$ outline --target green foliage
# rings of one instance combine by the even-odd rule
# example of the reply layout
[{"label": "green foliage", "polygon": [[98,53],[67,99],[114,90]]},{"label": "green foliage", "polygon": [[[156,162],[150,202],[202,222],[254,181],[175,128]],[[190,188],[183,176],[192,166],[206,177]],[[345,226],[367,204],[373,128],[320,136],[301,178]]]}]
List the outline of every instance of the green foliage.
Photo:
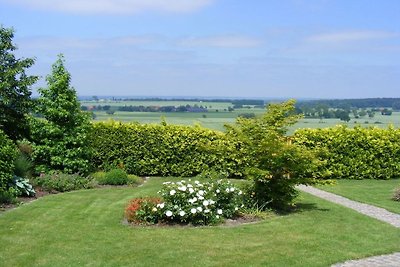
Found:
[{"label": "green foliage", "polygon": [[94,154],[93,161],[96,168],[101,169],[111,169],[121,165],[129,173],[134,173],[142,176],[149,175],[174,176],[193,176],[208,168],[212,168],[226,172],[231,176],[241,176],[248,160],[244,154],[239,142],[229,138],[223,133],[197,127],[173,125],[142,125],[135,123],[123,123],[111,121],[93,124],[94,129],[90,138]]},{"label": "green foliage", "polygon": [[13,180],[13,187],[18,190],[19,194],[17,195],[28,196],[35,196],[36,193],[33,187],[30,183],[29,180],[18,176],[14,175]]},{"label": "green foliage", "polygon": [[99,184],[108,185],[126,185],[128,182],[128,176],[126,172],[124,170],[120,169],[113,169],[104,174],[104,175],[102,178],[98,180],[99,182]]},{"label": "green foliage", "polygon": [[76,92],[70,85],[70,75],[65,68],[63,56],[60,54],[58,59],[52,67],[52,74],[47,77],[48,88],[39,89],[40,96],[37,101],[36,112],[42,115],[44,119],[31,118],[31,137],[33,142],[34,150],[32,157],[37,165],[37,171],[60,170],[67,173],[87,173],[90,169],[90,162],[91,152],[88,143],[89,134],[91,127],[88,115],[80,110],[80,105],[77,99]]},{"label": "green foliage", "polygon": [[238,138],[242,141],[247,155],[251,160],[249,167],[245,171],[252,184],[249,188],[248,194],[253,196],[255,204],[260,207],[281,209],[285,208],[292,203],[297,194],[294,186],[301,183],[306,184],[314,182],[312,170],[317,166],[317,162],[314,158],[313,153],[305,148],[292,143],[285,135],[287,131],[287,127],[296,123],[300,116],[295,114],[294,100],[290,100],[280,104],[270,104],[267,108],[266,113],[261,117],[252,118],[248,119],[244,118],[239,118],[236,125],[230,126],[228,134],[234,138]]},{"label": "green foliage", "polygon": [[184,180],[177,182],[165,182],[159,193],[162,197],[162,201],[141,201],[137,199],[132,200],[126,211],[128,217],[128,221],[133,221],[138,220],[139,222],[152,223],[162,222],[189,223],[196,225],[200,225],[215,224],[222,221],[225,218],[231,218],[237,215],[242,203],[242,192],[227,180],[218,180],[214,182],[206,182],[202,183],[196,180],[192,183],[190,178],[188,182]]},{"label": "green foliage", "polygon": [[14,53],[17,48],[12,42],[14,35],[14,30],[12,29],[5,28],[0,25],[0,129],[4,131],[11,139],[16,140],[26,137],[29,127],[25,116],[29,111],[31,107],[31,92],[29,87],[38,80],[38,76],[29,76],[24,72],[34,64],[34,59],[29,58],[17,59],[14,54]]},{"label": "green foliage", "polygon": [[317,156],[326,163],[320,168],[320,172],[326,173],[336,179],[391,179],[400,177],[400,164],[399,160],[400,156],[400,130],[392,127],[387,129],[371,128],[366,129],[361,127],[349,128],[342,126],[337,126],[333,128],[319,129],[301,129],[296,131],[293,139],[295,143],[315,150],[325,151],[325,153],[321,153]]},{"label": "green foliage", "polygon": [[37,186],[41,187],[44,190],[50,192],[65,192],[74,190],[94,188],[95,184],[90,178],[86,178],[81,176],[77,174],[68,174],[57,172],[50,174],[44,174],[37,178],[33,179],[33,183]]},{"label": "green foliage", "polygon": [[15,197],[17,192],[11,188],[10,189],[10,184],[12,184],[13,175],[14,167],[14,162],[17,156],[17,150],[14,144],[1,129],[0,131],[0,200],[4,202],[9,202]]}]

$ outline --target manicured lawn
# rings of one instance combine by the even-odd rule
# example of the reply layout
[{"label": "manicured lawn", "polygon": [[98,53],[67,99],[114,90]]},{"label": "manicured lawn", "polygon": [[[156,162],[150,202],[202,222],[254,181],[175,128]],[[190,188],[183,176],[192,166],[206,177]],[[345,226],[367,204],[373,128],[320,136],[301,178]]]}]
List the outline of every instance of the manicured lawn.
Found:
[{"label": "manicured lawn", "polygon": [[0,214],[0,266],[328,266],[333,263],[355,258],[400,251],[400,230],[337,205],[332,204],[305,194],[301,194],[298,211],[289,215],[275,216],[260,223],[230,227],[199,227],[195,228],[183,227],[132,227],[122,224],[123,209],[130,198],[155,194],[164,179],[153,178],[141,188],[110,188],[90,190],[47,196],[31,203]]},{"label": "manicured lawn", "polygon": [[400,202],[393,201],[391,198],[395,189],[400,187],[400,179],[396,179],[394,180],[338,180],[336,185],[331,185],[319,186],[319,188],[348,198],[354,200],[384,208],[390,211],[400,214]]}]

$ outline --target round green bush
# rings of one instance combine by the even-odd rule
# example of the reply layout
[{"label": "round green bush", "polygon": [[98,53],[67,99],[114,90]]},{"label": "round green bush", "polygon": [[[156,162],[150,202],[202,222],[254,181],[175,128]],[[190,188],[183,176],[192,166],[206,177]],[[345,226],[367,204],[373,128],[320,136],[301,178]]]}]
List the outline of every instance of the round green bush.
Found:
[{"label": "round green bush", "polygon": [[111,185],[126,185],[128,182],[128,176],[126,172],[124,170],[120,169],[113,169],[104,174],[104,178],[99,181],[100,184]]}]

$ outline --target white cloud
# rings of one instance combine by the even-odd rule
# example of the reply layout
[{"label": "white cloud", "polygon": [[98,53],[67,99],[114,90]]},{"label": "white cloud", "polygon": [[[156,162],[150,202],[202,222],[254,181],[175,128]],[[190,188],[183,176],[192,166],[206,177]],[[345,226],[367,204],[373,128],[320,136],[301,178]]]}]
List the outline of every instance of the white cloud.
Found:
[{"label": "white cloud", "polygon": [[341,31],[343,32],[338,32],[321,34],[312,36],[306,39],[310,42],[325,43],[344,43],[349,42],[366,41],[373,40],[386,39],[400,36],[399,33],[382,31]]},{"label": "white cloud", "polygon": [[131,14],[148,11],[180,13],[191,12],[197,10],[210,4],[215,0],[4,0],[8,3],[31,8],[45,10],[51,10],[68,13],[100,14]]},{"label": "white cloud", "polygon": [[229,48],[254,47],[261,45],[261,40],[254,38],[242,36],[212,36],[210,37],[195,37],[183,39],[179,41],[179,45],[184,46],[192,47],[197,46],[214,47]]}]

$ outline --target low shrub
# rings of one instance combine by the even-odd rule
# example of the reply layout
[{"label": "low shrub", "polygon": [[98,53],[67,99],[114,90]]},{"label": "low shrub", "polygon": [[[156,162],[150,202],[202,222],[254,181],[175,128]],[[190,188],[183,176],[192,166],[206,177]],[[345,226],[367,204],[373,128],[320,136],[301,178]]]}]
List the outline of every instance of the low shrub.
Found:
[{"label": "low shrub", "polygon": [[400,201],[400,188],[397,188],[394,192],[392,198],[392,200],[396,201]]},{"label": "low shrub", "polygon": [[127,174],[124,170],[120,169],[114,169],[105,173],[103,177],[100,177],[100,179],[98,179],[99,184],[106,185],[125,185],[127,184],[129,179]]},{"label": "low shrub", "polygon": [[93,179],[83,177],[77,174],[68,174],[57,172],[58,173],[40,175],[42,176],[33,179],[33,184],[40,187],[44,190],[50,192],[65,192],[74,190],[94,188],[95,184]]},{"label": "low shrub", "polygon": [[190,179],[189,182],[183,180],[179,182],[165,182],[161,190],[158,192],[162,198],[162,202],[149,201],[141,199],[136,199],[132,200],[127,212],[132,217],[134,222],[151,223],[163,222],[170,223],[190,223],[196,225],[202,225],[215,224],[222,221],[226,218],[231,218],[238,215],[239,209],[242,205],[242,192],[230,182],[227,180],[218,180],[214,182],[208,182],[202,183],[196,180],[192,183]]},{"label": "low shrub", "polygon": [[143,180],[141,177],[131,174],[128,174],[127,179],[128,177],[128,181],[127,184],[130,185],[138,185],[142,184]]}]

